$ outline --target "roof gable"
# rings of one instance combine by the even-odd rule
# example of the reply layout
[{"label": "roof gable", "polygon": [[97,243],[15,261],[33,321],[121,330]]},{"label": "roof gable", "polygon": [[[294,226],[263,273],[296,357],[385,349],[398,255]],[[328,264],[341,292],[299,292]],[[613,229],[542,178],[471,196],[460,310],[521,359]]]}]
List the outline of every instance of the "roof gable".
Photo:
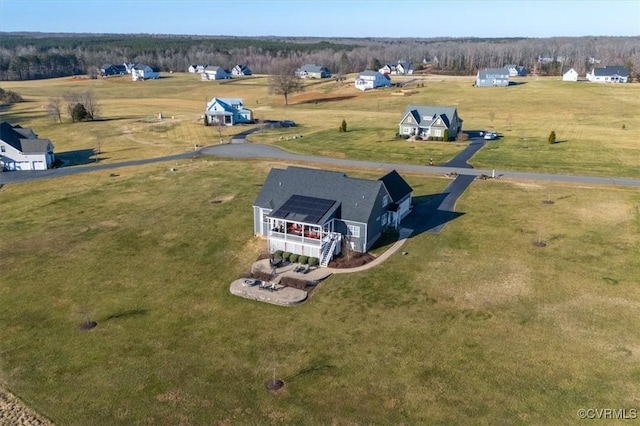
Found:
[{"label": "roof gable", "polygon": [[449,127],[454,120],[454,117],[457,117],[457,108],[449,106],[430,106],[408,105],[403,116],[403,121],[410,112],[418,125],[427,126],[431,125],[432,123],[440,118],[445,126]]},{"label": "roof gable", "polygon": [[378,180],[382,181],[393,202],[397,202],[401,200],[412,192],[413,190],[409,184],[404,180],[396,170],[394,170],[385,175]]},{"label": "roof gable", "polygon": [[365,223],[367,222],[374,208],[377,197],[380,191],[386,191],[382,181],[347,177],[344,173],[290,166],[286,169],[273,168],[268,175],[254,205],[274,210],[281,207],[294,195],[335,201],[340,204],[340,218]]}]

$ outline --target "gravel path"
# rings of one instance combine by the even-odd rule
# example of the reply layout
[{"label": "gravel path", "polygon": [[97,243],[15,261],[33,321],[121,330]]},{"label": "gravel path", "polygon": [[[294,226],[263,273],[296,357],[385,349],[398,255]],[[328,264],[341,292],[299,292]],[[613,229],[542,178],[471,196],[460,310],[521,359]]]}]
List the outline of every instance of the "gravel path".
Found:
[{"label": "gravel path", "polygon": [[25,404],[12,394],[6,391],[0,389],[0,425],[5,426],[44,426],[53,425],[53,423],[39,415],[28,407]]}]

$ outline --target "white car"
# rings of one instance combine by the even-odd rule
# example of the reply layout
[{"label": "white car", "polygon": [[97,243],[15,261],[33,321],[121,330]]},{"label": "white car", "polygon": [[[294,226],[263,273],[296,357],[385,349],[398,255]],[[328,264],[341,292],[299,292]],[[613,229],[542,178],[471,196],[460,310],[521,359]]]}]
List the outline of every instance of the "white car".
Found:
[{"label": "white car", "polygon": [[484,136],[484,139],[487,140],[493,140],[497,139],[498,135],[496,132],[486,132]]}]

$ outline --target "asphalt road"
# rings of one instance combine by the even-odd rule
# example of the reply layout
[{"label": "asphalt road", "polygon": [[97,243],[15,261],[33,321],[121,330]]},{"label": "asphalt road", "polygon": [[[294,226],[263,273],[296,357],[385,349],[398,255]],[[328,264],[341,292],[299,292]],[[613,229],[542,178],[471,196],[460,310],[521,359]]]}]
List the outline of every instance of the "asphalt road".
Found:
[{"label": "asphalt road", "polygon": [[456,173],[460,175],[477,176],[484,175],[518,179],[595,184],[640,187],[640,179],[571,175],[567,175],[478,169],[456,166],[452,167],[444,166],[434,166],[379,162],[360,160],[354,160],[289,153],[272,146],[253,144],[225,144],[202,148],[201,154],[216,156],[223,158],[265,158],[301,162],[328,164],[349,167],[354,167],[412,172],[437,174]]},{"label": "asphalt road", "polygon": [[[424,232],[439,233],[447,223],[463,214],[455,211],[455,203],[477,176],[483,175],[518,179],[639,187],[640,179],[566,175],[474,169],[468,164],[468,160],[484,145],[484,140],[475,137],[466,148],[452,160],[440,166],[428,166],[345,159],[289,153],[272,146],[244,143],[221,144],[203,148],[199,151],[149,159],[110,164],[100,164],[52,169],[44,171],[6,172],[0,174],[0,185],[65,176],[94,171],[110,170],[159,162],[167,162],[204,155],[235,159],[264,158],[306,163],[327,164],[338,166],[373,169],[438,174],[458,174],[442,193],[421,200],[417,199],[413,211],[403,222],[403,226],[413,229],[415,234]],[[233,137],[239,139],[260,128],[255,128]]]},{"label": "asphalt road", "polygon": [[95,171],[108,170],[112,170],[124,167],[144,165],[159,162],[166,162],[199,156],[200,152],[190,152],[186,153],[162,157],[118,163],[89,165],[65,167],[38,171],[30,171],[4,172],[0,173],[0,185],[12,183],[17,183],[72,175]]}]

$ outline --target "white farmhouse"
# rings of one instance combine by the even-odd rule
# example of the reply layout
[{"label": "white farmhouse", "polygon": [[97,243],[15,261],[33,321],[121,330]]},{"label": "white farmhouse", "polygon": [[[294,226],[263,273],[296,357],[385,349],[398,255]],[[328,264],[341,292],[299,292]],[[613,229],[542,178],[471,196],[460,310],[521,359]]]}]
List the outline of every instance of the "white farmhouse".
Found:
[{"label": "white farmhouse", "polygon": [[138,64],[133,67],[131,71],[132,79],[134,81],[141,81],[151,79],[159,79],[159,69],[150,67],[151,66]]},{"label": "white farmhouse", "polygon": [[390,78],[386,76],[378,71],[366,70],[358,75],[355,80],[355,88],[363,91],[373,89],[380,87],[389,87],[391,84]]}]

